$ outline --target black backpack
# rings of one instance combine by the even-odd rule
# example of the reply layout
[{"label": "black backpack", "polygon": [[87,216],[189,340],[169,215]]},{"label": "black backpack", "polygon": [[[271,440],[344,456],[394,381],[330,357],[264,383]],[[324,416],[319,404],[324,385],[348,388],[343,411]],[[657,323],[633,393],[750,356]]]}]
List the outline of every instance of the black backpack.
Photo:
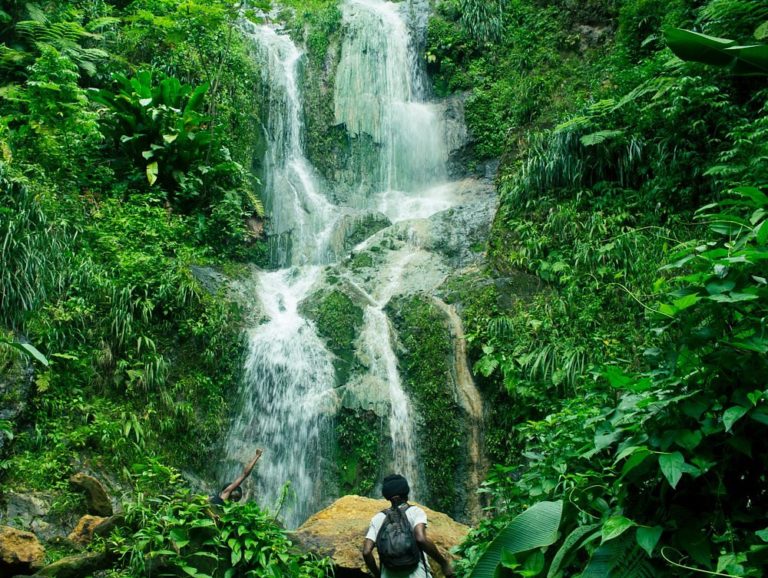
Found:
[{"label": "black backpack", "polygon": [[413,530],[405,513],[409,505],[402,508],[389,508],[381,512],[385,514],[385,519],[376,539],[376,545],[381,563],[384,567],[394,570],[414,570],[422,560],[421,550],[416,541]]}]

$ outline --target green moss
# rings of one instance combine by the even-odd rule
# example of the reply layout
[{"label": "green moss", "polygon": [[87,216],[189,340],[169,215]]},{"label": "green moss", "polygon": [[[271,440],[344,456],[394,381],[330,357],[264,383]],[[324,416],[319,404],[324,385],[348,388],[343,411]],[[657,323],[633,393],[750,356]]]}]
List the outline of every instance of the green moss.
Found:
[{"label": "green moss", "polygon": [[420,419],[418,432],[429,497],[430,506],[444,512],[453,512],[457,504],[457,488],[462,485],[465,466],[462,449],[466,444],[466,430],[462,420],[462,412],[455,398],[451,368],[453,353],[451,336],[442,312],[427,298],[420,296],[393,300],[387,307],[396,329],[404,350],[400,358],[404,379],[404,385]]},{"label": "green moss", "polygon": [[373,266],[374,262],[373,258],[369,252],[361,252],[356,254],[352,257],[350,261],[349,266],[352,270],[358,270],[364,268],[369,268]]},{"label": "green moss", "polygon": [[383,435],[381,419],[370,411],[343,409],[337,414],[335,429],[338,447],[338,480],[340,492],[346,494],[371,495],[380,470],[382,453],[380,445]]},{"label": "green moss", "polygon": [[353,344],[358,334],[363,321],[363,314],[362,309],[355,305],[347,295],[338,290],[333,290],[327,293],[315,296],[301,305],[302,313],[314,321],[321,337],[325,339],[329,348],[336,357],[334,364],[338,384],[342,384],[347,381],[355,362]]}]

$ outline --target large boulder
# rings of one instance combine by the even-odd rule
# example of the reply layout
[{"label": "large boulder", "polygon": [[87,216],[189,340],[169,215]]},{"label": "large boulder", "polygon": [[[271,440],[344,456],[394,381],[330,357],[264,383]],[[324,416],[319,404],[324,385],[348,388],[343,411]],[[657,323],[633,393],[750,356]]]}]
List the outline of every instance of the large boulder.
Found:
[{"label": "large boulder", "polygon": [[[366,568],[361,553],[362,545],[372,517],[377,513],[390,506],[387,501],[351,495],[342,497],[327,508],[310,517],[296,532],[295,537],[303,549],[321,556],[331,557],[340,574],[345,576],[364,573]],[[449,550],[463,541],[469,531],[468,527],[453,520],[445,514],[420,506],[425,510],[428,520],[427,535],[446,556]],[[438,577],[443,576],[439,569],[431,560],[433,574]]]},{"label": "large boulder", "polygon": [[85,492],[86,506],[89,514],[106,517],[113,516],[113,508],[107,493],[100,481],[93,477],[81,472],[76,474],[70,478],[70,483]]},{"label": "large boulder", "polygon": [[92,541],[95,529],[109,519],[102,517],[89,515],[85,515],[79,520],[77,525],[68,536],[69,541],[73,543],[76,546],[84,547]]},{"label": "large boulder", "polygon": [[45,550],[35,535],[29,532],[22,531],[6,526],[0,526],[0,576],[12,576],[16,574],[30,574],[44,565]]}]

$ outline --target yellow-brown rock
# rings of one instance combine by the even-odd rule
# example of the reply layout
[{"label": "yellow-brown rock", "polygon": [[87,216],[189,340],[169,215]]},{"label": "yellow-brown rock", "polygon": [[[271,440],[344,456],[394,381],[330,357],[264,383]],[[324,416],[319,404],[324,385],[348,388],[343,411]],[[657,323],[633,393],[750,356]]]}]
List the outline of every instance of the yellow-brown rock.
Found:
[{"label": "yellow-brown rock", "polygon": [[[310,517],[296,532],[296,540],[305,550],[324,556],[330,556],[338,568],[365,572],[365,566],[361,553],[362,545],[372,517],[378,512],[388,507],[390,502],[351,495],[342,497],[327,508]],[[425,510],[428,520],[427,535],[445,555],[451,548],[462,542],[468,533],[468,527],[453,520],[446,515],[419,505]],[[443,575],[436,565],[432,563],[433,574],[439,577]]]},{"label": "yellow-brown rock", "polygon": [[108,518],[90,515],[86,515],[81,518],[73,531],[68,535],[68,539],[74,544],[78,546],[85,546],[92,541],[95,528],[107,520]]},{"label": "yellow-brown rock", "polygon": [[107,517],[113,515],[113,509],[108,494],[99,480],[91,476],[81,472],[72,476],[69,481],[75,487],[79,488],[85,492],[86,504],[87,509],[90,514]]},{"label": "yellow-brown rock", "polygon": [[45,550],[33,533],[23,531],[7,526],[0,526],[0,576],[12,576],[16,574],[30,573],[42,567],[44,563]]}]

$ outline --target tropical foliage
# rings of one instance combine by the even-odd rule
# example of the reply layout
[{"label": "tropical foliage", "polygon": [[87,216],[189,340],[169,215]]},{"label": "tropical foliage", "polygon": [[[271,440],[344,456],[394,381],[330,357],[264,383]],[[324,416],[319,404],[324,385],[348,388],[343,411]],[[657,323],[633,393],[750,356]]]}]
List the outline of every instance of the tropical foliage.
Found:
[{"label": "tropical foliage", "polygon": [[0,16],[0,260],[0,345],[3,375],[13,383],[19,373],[19,392],[3,383],[0,406],[24,413],[2,421],[3,440],[0,470],[3,487],[24,491],[52,491],[62,512],[78,504],[67,479],[85,460],[128,481],[126,465],[157,459],[173,464],[203,468],[228,415],[227,394],[237,380],[241,348],[239,306],[202,284],[193,273],[213,266],[237,274],[243,260],[260,262],[265,248],[246,223],[264,217],[250,174],[257,104],[251,87],[257,72],[235,25],[237,8],[229,2],[118,2],[74,2],[4,3]]},{"label": "tropical foliage", "polygon": [[109,537],[107,547],[118,556],[124,567],[115,576],[133,577],[160,574],[167,576],[191,576],[195,578],[241,577],[256,578],[325,578],[330,572],[329,560],[295,553],[289,540],[270,514],[263,511],[254,503],[213,506],[202,496],[193,496],[184,488],[178,471],[153,463],[134,466],[133,479],[138,491],[137,500],[126,504],[125,525]]},{"label": "tropical foliage", "polygon": [[[499,172],[502,200],[489,248],[497,275],[532,287],[512,304],[504,303],[495,289],[477,291],[466,313],[475,352],[475,369],[492,404],[488,448],[495,462],[485,485],[494,518],[479,525],[462,547],[459,568],[463,575],[491,576],[496,568],[507,576],[670,576],[704,574],[760,577],[766,567],[761,480],[766,470],[763,410],[767,356],[766,331],[766,173],[761,160],[765,118],[764,46],[744,33],[761,38],[766,15],[759,3],[716,1],[701,4],[640,2],[606,3],[605,12],[616,16],[616,45],[584,51],[584,71],[598,62],[608,75],[585,91],[576,85],[572,108],[552,129],[531,118],[522,128],[511,125],[501,145],[514,157]],[[489,567],[481,564],[514,515],[534,503],[561,499],[565,503],[557,540],[551,547],[520,552]],[[497,75],[471,55],[463,67],[495,87],[519,72]],[[665,48],[667,44],[678,56],[701,64],[682,63]]]}]

